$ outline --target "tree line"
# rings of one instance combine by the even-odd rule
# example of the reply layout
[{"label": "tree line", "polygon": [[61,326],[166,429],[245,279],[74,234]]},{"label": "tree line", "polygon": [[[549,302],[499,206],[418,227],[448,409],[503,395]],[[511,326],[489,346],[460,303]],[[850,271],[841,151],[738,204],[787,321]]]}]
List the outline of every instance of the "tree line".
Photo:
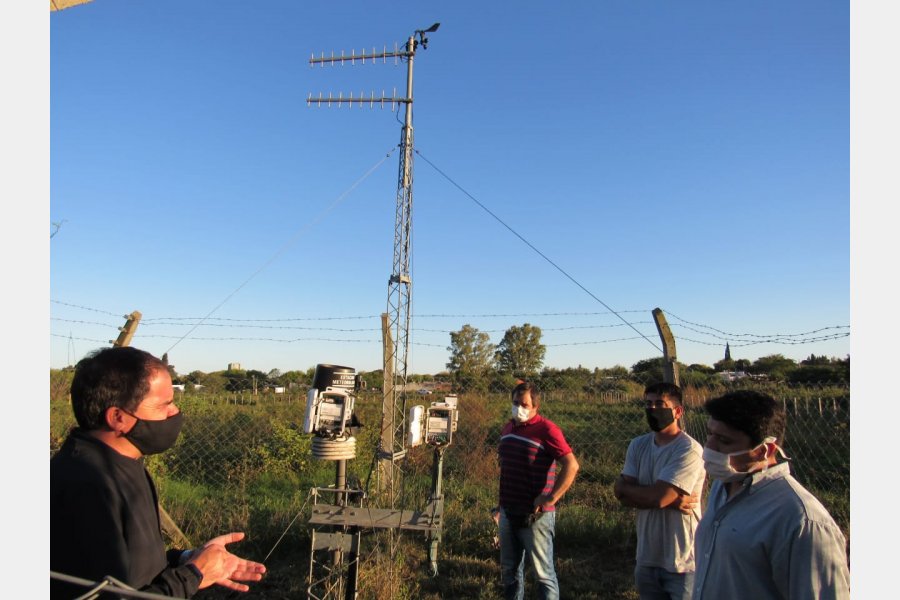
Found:
[{"label": "tree line", "polygon": [[[590,391],[612,386],[614,381],[631,379],[638,382],[663,381],[663,357],[648,358],[638,361],[629,368],[619,365],[609,368],[590,370],[582,367],[559,369],[542,367],[546,349],[541,342],[542,331],[539,327],[527,323],[507,329],[498,345],[491,344],[489,335],[468,324],[457,331],[450,333],[449,360],[446,365],[449,376],[458,390],[506,388],[517,379],[541,379],[544,389],[554,389],[555,383],[565,380],[569,387],[576,386]],[[728,356],[711,366],[702,364],[678,365],[682,385],[708,386],[722,381],[726,375],[729,379],[749,377],[793,384],[847,384],[850,380],[850,357],[842,359],[811,355],[799,363],[780,354],[767,355],[752,361],[745,359],[732,359],[728,350]]]},{"label": "tree line", "polygon": [[[546,348],[542,341],[541,327],[526,323],[507,328],[499,343],[493,345],[488,334],[468,324],[450,334],[449,357],[445,371],[434,374],[410,374],[407,379],[411,383],[425,385],[448,384],[457,392],[484,390],[510,389],[518,378],[538,380],[544,389],[581,389],[589,393],[620,388],[625,381],[644,383],[663,380],[663,357],[641,359],[628,368],[620,364],[609,368],[588,369],[580,366],[561,369],[544,367]],[[766,355],[755,360],[733,359],[728,356],[712,365],[679,363],[681,384],[706,387],[722,382],[724,378],[747,377],[800,385],[848,384],[850,380],[850,359],[811,355],[799,362],[779,354]],[[224,370],[207,373],[197,370],[181,375],[171,363],[169,369],[174,385],[184,385],[186,391],[200,389],[210,393],[237,392],[266,393],[282,387],[286,391],[305,390],[314,380],[315,366],[302,370]],[[51,399],[67,395],[73,367],[58,370],[51,369]],[[383,384],[383,373],[381,369],[359,373],[368,390],[380,390]]]}]

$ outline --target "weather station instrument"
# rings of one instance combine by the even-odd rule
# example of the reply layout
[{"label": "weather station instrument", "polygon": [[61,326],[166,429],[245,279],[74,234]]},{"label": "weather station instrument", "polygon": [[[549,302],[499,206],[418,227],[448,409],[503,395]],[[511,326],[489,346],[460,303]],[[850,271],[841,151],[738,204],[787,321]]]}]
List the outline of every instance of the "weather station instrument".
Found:
[{"label": "weather station instrument", "polygon": [[[443,497],[441,486],[444,450],[450,445],[457,422],[456,397],[449,397],[426,408],[420,407],[413,418],[407,419],[407,407],[412,285],[410,269],[412,225],[413,179],[413,65],[417,50],[428,48],[428,34],[438,30],[439,22],[425,29],[416,30],[403,45],[388,49],[314,56],[309,61],[311,66],[386,63],[389,58],[407,65],[406,94],[359,95],[309,94],[307,106],[403,106],[405,116],[401,131],[399,164],[395,211],[392,271],[388,280],[387,311],[382,314],[383,355],[382,421],[377,451],[376,489],[371,498],[362,490],[348,488],[345,480],[336,479],[335,488],[318,488],[309,523],[314,533],[307,592],[308,598],[355,598],[359,561],[360,530],[382,530],[388,533],[390,554],[389,569],[393,568],[397,545],[394,533],[404,530],[424,532],[429,542],[429,560],[433,575],[437,573],[437,552],[443,524]],[[355,396],[345,387],[316,385],[309,392],[303,431],[314,435],[313,455],[320,458],[329,451],[349,458]],[[423,442],[434,449],[431,491],[422,509],[408,510],[403,507],[400,466],[410,448]],[[335,494],[335,504],[318,503],[318,492]],[[345,368],[348,383],[352,369]],[[413,430],[420,432],[421,436],[412,436]]]}]

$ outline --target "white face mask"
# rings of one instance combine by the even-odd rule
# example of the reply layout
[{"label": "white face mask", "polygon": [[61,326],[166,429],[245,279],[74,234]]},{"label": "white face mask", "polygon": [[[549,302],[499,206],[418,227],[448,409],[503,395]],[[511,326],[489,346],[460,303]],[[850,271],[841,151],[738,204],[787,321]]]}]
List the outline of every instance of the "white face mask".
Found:
[{"label": "white face mask", "polygon": [[[775,437],[766,437],[762,443],[755,447],[748,450],[729,453],[722,453],[704,446],[703,453],[703,459],[705,464],[705,468],[710,477],[717,479],[725,483],[733,482],[742,479],[748,475],[750,471],[738,471],[731,464],[731,457],[738,456],[752,452],[761,446],[775,441]],[[763,470],[769,466],[767,461],[766,466]]]},{"label": "white face mask", "polygon": [[527,421],[530,417],[530,410],[519,405],[514,404],[512,407],[512,418],[519,423],[523,423]]}]

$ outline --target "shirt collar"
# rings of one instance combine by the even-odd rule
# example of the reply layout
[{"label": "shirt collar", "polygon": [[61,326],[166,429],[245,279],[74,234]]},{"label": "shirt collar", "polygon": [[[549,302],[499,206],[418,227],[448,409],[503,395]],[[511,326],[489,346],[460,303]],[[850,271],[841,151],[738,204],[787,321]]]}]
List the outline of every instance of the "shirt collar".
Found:
[{"label": "shirt collar", "polygon": [[744,480],[744,488],[749,489],[749,493],[753,494],[773,481],[787,477],[790,473],[790,466],[788,462],[782,462],[769,467],[767,469],[756,472],[752,474]]}]

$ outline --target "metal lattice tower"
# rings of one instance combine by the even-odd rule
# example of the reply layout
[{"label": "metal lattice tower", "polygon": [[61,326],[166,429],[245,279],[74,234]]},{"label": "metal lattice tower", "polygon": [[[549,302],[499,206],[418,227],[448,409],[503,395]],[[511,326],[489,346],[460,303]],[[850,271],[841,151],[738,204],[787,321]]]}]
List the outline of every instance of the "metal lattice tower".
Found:
[{"label": "metal lattice tower", "polygon": [[400,49],[367,52],[315,57],[310,58],[310,65],[330,65],[382,60],[389,58],[405,61],[407,66],[407,84],[405,96],[368,95],[348,96],[308,97],[308,105],[352,105],[401,104],[405,107],[405,117],[401,133],[393,247],[392,272],[388,282],[387,313],[381,317],[384,340],[384,375],[381,438],[378,452],[379,466],[377,474],[377,486],[389,506],[394,507],[398,499],[400,474],[398,463],[406,455],[406,412],[411,314],[412,284],[410,269],[412,243],[413,167],[413,131],[412,118],[414,58],[418,47],[426,48],[428,40],[424,34],[437,31],[437,23],[426,29],[417,31],[409,37],[404,48]]},{"label": "metal lattice tower", "polygon": [[[330,65],[382,60],[405,61],[407,66],[407,86],[405,96],[390,95],[348,96],[308,97],[307,105],[370,105],[390,103],[391,107],[402,104],[406,110],[401,134],[393,246],[392,271],[388,281],[387,312],[382,314],[383,358],[384,370],[381,435],[377,452],[378,466],[376,473],[377,494],[373,498],[377,505],[390,508],[367,507],[365,511],[354,511],[345,506],[320,505],[309,519],[313,530],[313,550],[310,563],[308,598],[355,598],[359,550],[359,527],[387,531],[390,550],[388,567],[392,590],[396,583],[394,569],[397,530],[406,529],[427,533],[430,541],[429,556],[434,574],[437,568],[436,559],[442,525],[443,499],[438,482],[423,511],[396,510],[397,503],[401,501],[401,479],[400,464],[407,452],[407,419],[406,412],[411,315],[412,282],[410,270],[412,247],[413,159],[413,134],[412,117],[414,56],[418,47],[426,48],[428,41],[424,34],[438,30],[437,22],[427,29],[415,31],[402,49],[367,52],[315,57],[310,58],[310,65]],[[439,453],[436,449],[436,473],[440,473]],[[324,560],[317,560],[317,553],[328,553]],[[345,557],[358,557],[347,561]]]},{"label": "metal lattice tower", "polygon": [[378,488],[386,493],[389,506],[394,507],[398,498],[399,478],[397,461],[405,455],[406,412],[412,287],[410,270],[412,223],[413,128],[412,124],[413,68],[416,43],[413,36],[409,38],[407,45],[409,53],[407,60],[407,87],[404,124],[401,134],[393,247],[392,273],[389,279],[387,303],[388,329],[391,333],[392,346],[385,361],[393,363],[391,369],[385,369],[382,434]]}]

